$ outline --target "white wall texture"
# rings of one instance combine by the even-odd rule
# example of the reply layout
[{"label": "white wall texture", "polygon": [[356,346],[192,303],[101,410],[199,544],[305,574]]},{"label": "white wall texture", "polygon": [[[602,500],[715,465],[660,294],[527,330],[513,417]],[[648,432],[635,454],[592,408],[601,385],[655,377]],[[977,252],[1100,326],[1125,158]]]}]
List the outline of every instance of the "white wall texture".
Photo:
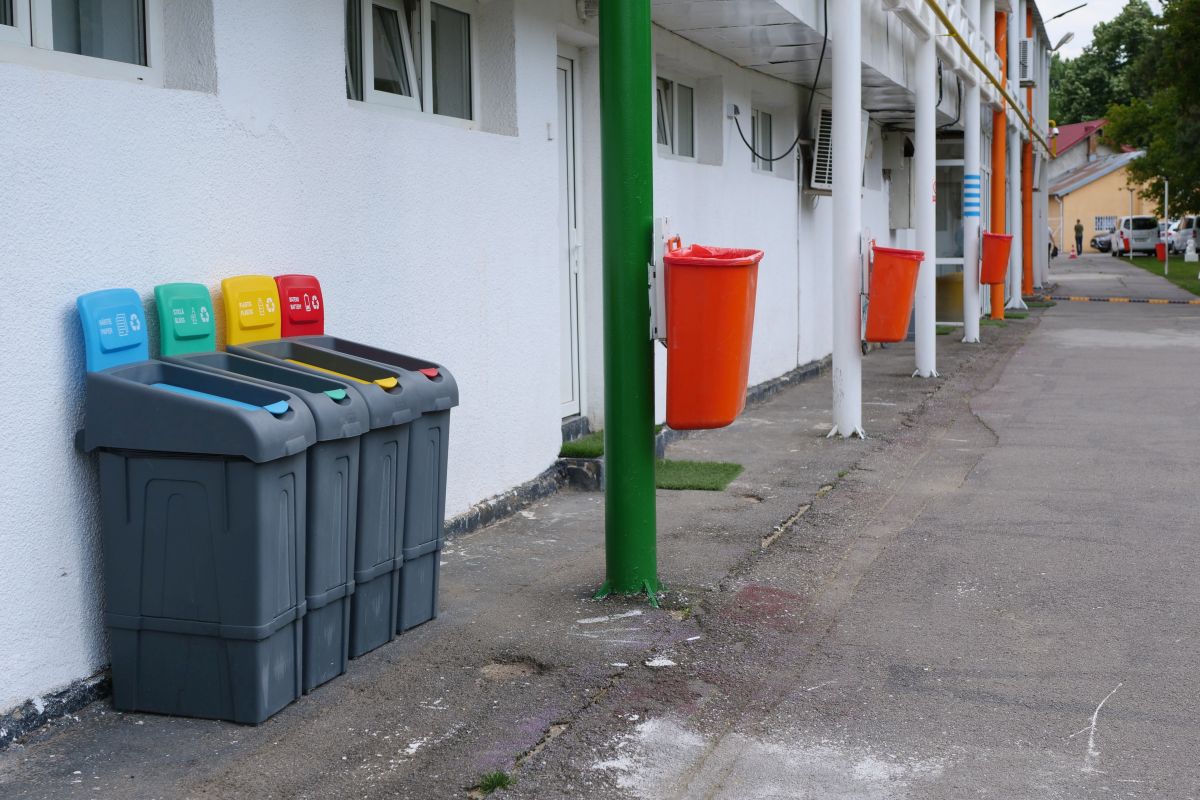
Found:
[{"label": "white wall texture", "polygon": [[[210,0],[165,0],[168,20],[188,21],[212,41],[185,48],[189,60],[166,70],[166,89],[2,63],[0,97],[8,123],[0,127],[0,210],[5,220],[0,260],[11,290],[0,295],[0,318],[24,335],[0,352],[0,371],[12,376],[0,414],[5,479],[0,489],[0,711],[93,673],[105,665],[94,462],[73,449],[73,434],[82,423],[83,363],[74,299],[91,290],[129,285],[149,300],[156,283],[199,280],[217,292],[221,278],[242,273],[312,272],[322,278],[330,332],[444,362],[458,378],[463,404],[453,413],[447,510],[451,515],[534,476],[551,464],[560,443],[557,166],[555,69],[560,41],[579,48],[585,372],[585,412],[602,425],[601,240],[596,22],[580,23],[572,0],[493,0],[479,7],[482,130],[470,130],[423,115],[346,100],[342,4],[325,0]],[[654,30],[655,62],[663,74],[696,84],[699,159],[655,158],[656,214],[669,216],[686,242],[763,248],[750,382],[768,380],[830,353],[830,199],[799,193],[792,159],[781,160],[774,175],[758,172],[723,107],[737,103],[748,136],[750,108],[761,107],[774,114],[776,152],[790,145],[808,93],[792,84],[750,71],[661,29]],[[890,241],[878,126],[873,126],[864,190],[864,222],[882,244]],[[893,29],[870,34],[908,47],[905,35]],[[904,62],[885,52],[879,68],[904,71]],[[660,420],[666,366],[659,358]]]}]

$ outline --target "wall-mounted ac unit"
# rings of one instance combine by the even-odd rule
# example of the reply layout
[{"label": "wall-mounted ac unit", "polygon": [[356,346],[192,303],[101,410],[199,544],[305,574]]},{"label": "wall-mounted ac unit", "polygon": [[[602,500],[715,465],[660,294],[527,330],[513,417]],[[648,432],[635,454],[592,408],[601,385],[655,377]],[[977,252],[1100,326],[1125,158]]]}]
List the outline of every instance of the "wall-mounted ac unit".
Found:
[{"label": "wall-mounted ac unit", "polygon": [[1034,61],[1034,40],[1022,38],[1019,44],[1019,85],[1022,87],[1031,87],[1036,86],[1036,79]]},{"label": "wall-mounted ac unit", "polygon": [[[831,104],[818,105],[813,123],[813,148],[810,160],[811,168],[808,173],[809,180],[806,189],[816,193],[831,193],[833,189],[833,110]],[[862,164],[865,165],[869,127],[869,115],[864,110],[862,117],[861,141],[862,147]]]}]

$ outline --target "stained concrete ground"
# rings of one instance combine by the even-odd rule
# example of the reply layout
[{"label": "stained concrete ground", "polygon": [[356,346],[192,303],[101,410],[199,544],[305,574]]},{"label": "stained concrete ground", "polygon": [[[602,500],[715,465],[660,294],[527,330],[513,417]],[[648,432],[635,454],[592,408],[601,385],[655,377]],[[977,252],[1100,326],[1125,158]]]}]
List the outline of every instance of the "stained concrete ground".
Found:
[{"label": "stained concrete ground", "polygon": [[[563,493],[510,520],[452,541],[444,557],[441,618],[352,663],[351,671],[256,728],[116,712],[100,702],[0,753],[0,796],[7,798],[466,798],[484,773],[502,769],[516,781],[495,798],[1035,798],[1200,796],[1200,683],[1195,679],[1200,650],[1195,421],[1200,410],[1200,308],[1064,303],[1001,327],[984,326],[981,346],[938,337],[940,380],[911,379],[912,345],[871,352],[864,362],[865,441],[828,441],[829,377],[799,385],[748,411],[734,426],[672,444],[670,456],[739,460],[747,470],[725,493],[659,492],[660,569],[669,588],[661,612],[633,599],[590,600],[602,576],[603,503],[597,494]],[[1060,293],[1171,296],[1172,288],[1106,256],[1054,262]]]}]

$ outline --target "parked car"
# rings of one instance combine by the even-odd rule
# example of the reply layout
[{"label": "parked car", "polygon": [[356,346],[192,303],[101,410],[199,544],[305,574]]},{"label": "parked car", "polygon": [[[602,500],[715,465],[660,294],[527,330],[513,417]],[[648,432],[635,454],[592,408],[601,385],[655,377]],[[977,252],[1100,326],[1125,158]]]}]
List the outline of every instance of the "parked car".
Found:
[{"label": "parked car", "polygon": [[1187,215],[1182,217],[1172,225],[1166,236],[1166,242],[1169,250],[1173,253],[1182,253],[1186,251],[1188,242],[1196,238],[1197,226],[1200,221],[1196,216]]},{"label": "parked car", "polygon": [[1159,241],[1159,222],[1156,217],[1147,215],[1124,216],[1118,219],[1115,231],[1111,238],[1112,244],[1111,254],[1114,256],[1135,253],[1143,253],[1154,254],[1156,245]]},{"label": "parked car", "polygon": [[1111,250],[1113,230],[1110,230],[1099,233],[1090,240],[1090,246],[1094,249],[1103,253],[1108,252]]}]

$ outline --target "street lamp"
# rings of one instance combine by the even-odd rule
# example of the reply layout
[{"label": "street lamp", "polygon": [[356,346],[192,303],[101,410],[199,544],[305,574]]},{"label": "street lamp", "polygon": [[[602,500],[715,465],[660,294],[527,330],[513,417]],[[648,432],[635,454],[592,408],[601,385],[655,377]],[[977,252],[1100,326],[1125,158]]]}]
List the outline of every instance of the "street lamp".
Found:
[{"label": "street lamp", "polygon": [[[1132,233],[1133,227],[1132,218],[1134,214],[1134,189],[1126,186],[1124,190],[1129,192],[1129,215],[1128,219],[1129,231],[1129,235],[1118,234],[1119,239],[1124,239],[1128,244],[1128,257],[1132,260],[1133,256],[1132,241]],[[1117,190],[1122,192],[1122,189]]]},{"label": "street lamp", "polygon": [[1084,2],[1047,19],[1046,23],[1062,17],[1070,13],[1088,5],[1088,3]]},{"label": "street lamp", "polygon": [[1049,52],[1053,53],[1057,51],[1067,43],[1074,39],[1076,33],[1072,32],[1067,32]]}]

